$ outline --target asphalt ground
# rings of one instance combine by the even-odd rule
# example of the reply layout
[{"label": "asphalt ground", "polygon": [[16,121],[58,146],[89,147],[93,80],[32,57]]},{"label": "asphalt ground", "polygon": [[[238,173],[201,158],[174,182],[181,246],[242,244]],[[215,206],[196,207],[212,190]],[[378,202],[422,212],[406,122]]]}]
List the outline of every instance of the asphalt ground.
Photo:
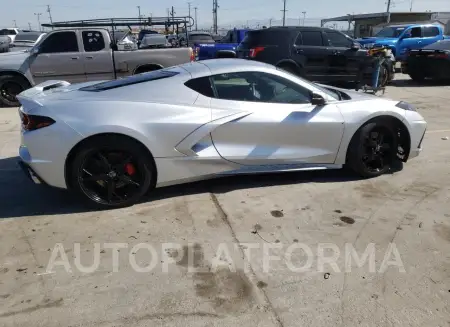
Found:
[{"label": "asphalt ground", "polygon": [[[96,212],[88,210],[67,192],[34,185],[26,179],[16,164],[20,125],[16,108],[0,108],[0,326],[227,326],[296,326],[414,326],[450,326],[450,167],[450,86],[429,84],[420,86],[399,74],[384,96],[413,103],[429,123],[422,154],[394,173],[370,180],[359,180],[342,171],[302,172],[226,178],[160,189],[142,203],[126,209]],[[368,254],[366,265],[348,260],[351,248],[362,258],[364,253]],[[323,262],[333,257],[335,265]],[[99,267],[85,268],[97,262]]]}]

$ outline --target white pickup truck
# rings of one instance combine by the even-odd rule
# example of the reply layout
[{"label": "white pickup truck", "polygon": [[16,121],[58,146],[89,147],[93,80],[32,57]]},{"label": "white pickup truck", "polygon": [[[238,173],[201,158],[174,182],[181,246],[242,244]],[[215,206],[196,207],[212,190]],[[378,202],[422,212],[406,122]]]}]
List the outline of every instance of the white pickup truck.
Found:
[{"label": "white pickup truck", "polygon": [[7,106],[18,106],[16,95],[24,90],[47,80],[64,80],[72,83],[107,80],[155,70],[184,63],[195,60],[192,48],[170,48],[129,51],[117,51],[114,47],[109,30],[104,29],[90,28],[84,29],[63,29],[50,32],[30,50],[18,52],[10,52],[0,55],[0,105]]}]

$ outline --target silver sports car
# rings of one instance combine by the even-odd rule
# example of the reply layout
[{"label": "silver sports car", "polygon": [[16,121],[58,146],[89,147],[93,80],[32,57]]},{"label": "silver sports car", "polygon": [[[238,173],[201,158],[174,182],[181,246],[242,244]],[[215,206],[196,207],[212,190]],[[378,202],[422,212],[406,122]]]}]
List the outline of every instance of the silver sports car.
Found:
[{"label": "silver sports car", "polygon": [[112,81],[83,83],[71,85],[63,81],[48,81],[21,93],[18,97],[22,105],[19,110],[22,123],[20,154],[22,168],[35,182],[72,190],[99,207],[121,207],[136,203],[145,193],[154,188],[224,175],[285,171],[342,168],[345,164],[362,177],[375,177],[388,171],[395,160],[405,161],[419,155],[426,128],[425,120],[410,104],[315,84],[267,64],[238,59],[215,59],[176,66]]}]

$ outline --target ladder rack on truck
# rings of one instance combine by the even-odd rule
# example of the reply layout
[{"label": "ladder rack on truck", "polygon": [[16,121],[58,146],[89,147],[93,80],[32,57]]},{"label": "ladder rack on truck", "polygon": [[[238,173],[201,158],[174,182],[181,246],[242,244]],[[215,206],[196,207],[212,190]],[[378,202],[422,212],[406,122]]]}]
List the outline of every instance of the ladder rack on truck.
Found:
[{"label": "ladder rack on truck", "polygon": [[114,56],[114,52],[118,49],[115,33],[118,27],[127,27],[131,31],[132,26],[137,27],[164,26],[167,32],[169,27],[173,27],[174,31],[178,32],[181,26],[186,34],[187,46],[189,46],[188,39],[188,29],[195,25],[194,19],[190,16],[181,16],[177,17],[159,17],[137,18],[114,18],[92,19],[84,20],[66,21],[40,24],[41,26],[54,29],[66,29],[86,28],[93,27],[110,29],[112,36],[111,48],[113,53],[112,57],[114,70],[114,78],[117,79],[116,68],[115,70],[116,65]]}]

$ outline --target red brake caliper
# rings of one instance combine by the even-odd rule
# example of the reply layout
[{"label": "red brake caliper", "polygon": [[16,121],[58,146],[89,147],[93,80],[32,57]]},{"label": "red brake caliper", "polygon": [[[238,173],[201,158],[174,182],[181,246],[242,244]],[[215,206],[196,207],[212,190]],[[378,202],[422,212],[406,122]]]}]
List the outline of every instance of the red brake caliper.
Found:
[{"label": "red brake caliper", "polygon": [[131,176],[135,174],[136,170],[133,164],[129,163],[128,162],[125,166],[125,170],[127,174]]}]

